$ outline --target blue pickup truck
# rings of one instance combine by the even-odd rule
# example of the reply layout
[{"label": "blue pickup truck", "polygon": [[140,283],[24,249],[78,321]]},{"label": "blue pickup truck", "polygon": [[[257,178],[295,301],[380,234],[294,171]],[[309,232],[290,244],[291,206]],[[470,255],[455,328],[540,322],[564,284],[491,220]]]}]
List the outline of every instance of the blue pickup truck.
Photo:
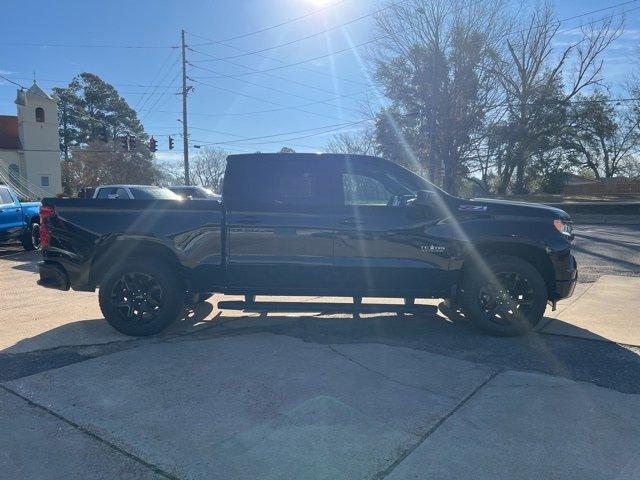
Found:
[{"label": "blue pickup truck", "polygon": [[37,250],[40,246],[39,223],[39,214],[40,202],[21,203],[14,190],[5,185],[0,185],[0,242],[20,241],[26,250]]}]

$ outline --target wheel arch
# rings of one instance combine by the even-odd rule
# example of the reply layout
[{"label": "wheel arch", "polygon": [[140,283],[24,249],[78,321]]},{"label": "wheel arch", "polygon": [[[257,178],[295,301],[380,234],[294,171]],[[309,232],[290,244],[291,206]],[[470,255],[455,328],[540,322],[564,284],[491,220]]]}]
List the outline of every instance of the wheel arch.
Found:
[{"label": "wheel arch", "polygon": [[111,268],[124,264],[134,258],[141,258],[148,257],[161,262],[174,268],[188,280],[188,271],[180,261],[176,253],[160,241],[152,239],[138,239],[117,237],[106,243],[98,247],[91,263],[90,272],[90,283],[94,285],[99,285],[100,281],[107,273]]},{"label": "wheel arch", "polygon": [[477,265],[477,261],[474,257],[478,254],[481,260],[491,255],[503,255],[516,257],[528,262],[539,272],[545,283],[547,288],[547,295],[551,296],[555,287],[555,271],[548,255],[543,247],[526,244],[507,242],[489,242],[476,245],[474,251],[467,252],[464,259],[461,272],[461,276],[467,271]]}]

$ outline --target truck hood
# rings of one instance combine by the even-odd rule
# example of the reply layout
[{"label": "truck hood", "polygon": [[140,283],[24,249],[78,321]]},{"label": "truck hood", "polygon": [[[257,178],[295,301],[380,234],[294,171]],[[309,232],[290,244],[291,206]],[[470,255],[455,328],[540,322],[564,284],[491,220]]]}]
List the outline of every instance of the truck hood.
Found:
[{"label": "truck hood", "polygon": [[458,210],[462,212],[468,211],[470,212],[485,213],[489,215],[505,215],[525,217],[537,217],[557,219],[561,219],[566,221],[570,220],[570,216],[564,211],[558,208],[540,204],[493,199],[477,198],[479,199],[461,200],[458,206]]}]

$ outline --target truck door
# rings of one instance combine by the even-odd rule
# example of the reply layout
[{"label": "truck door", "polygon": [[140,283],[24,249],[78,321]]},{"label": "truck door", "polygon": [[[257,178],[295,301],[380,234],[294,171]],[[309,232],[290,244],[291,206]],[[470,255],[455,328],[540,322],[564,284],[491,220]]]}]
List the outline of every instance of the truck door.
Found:
[{"label": "truck door", "polygon": [[339,190],[337,170],[328,163],[314,157],[285,159],[280,156],[273,158],[240,159],[228,164],[225,180],[224,199],[227,210],[227,272],[229,284],[232,291],[268,293],[312,293],[319,292],[333,285],[333,247]]},{"label": "truck door", "polygon": [[335,246],[335,258],[336,274],[344,291],[361,291],[363,295],[392,296],[426,296],[446,288],[449,262],[448,235],[438,235],[446,229],[438,226],[438,220],[427,209],[403,202],[425,186],[414,186],[386,165],[363,159],[355,159],[346,164],[342,172],[343,203],[341,207]]},{"label": "truck door", "polygon": [[4,240],[19,237],[22,232],[24,227],[21,208],[17,200],[12,195],[7,187],[0,187],[0,240]]}]

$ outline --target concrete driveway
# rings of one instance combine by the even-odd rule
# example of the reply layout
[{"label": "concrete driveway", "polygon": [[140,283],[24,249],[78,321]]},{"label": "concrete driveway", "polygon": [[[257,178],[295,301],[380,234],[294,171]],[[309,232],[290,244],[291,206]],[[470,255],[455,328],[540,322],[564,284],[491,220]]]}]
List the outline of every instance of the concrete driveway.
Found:
[{"label": "concrete driveway", "polygon": [[[215,300],[189,313],[164,336],[141,340],[122,336],[110,329],[99,313],[96,295],[49,291],[35,286],[34,254],[13,254],[0,259],[0,478],[165,478],[276,479],[433,478],[437,479],[640,478],[640,358],[639,341],[640,278],[614,275],[634,272],[592,268],[597,280],[580,285],[574,297],[549,315],[539,333],[514,340],[482,336],[465,322],[440,316],[363,315],[359,320],[344,315],[294,314],[243,314],[215,309]],[[591,239],[583,248],[600,254],[603,242]]]}]

